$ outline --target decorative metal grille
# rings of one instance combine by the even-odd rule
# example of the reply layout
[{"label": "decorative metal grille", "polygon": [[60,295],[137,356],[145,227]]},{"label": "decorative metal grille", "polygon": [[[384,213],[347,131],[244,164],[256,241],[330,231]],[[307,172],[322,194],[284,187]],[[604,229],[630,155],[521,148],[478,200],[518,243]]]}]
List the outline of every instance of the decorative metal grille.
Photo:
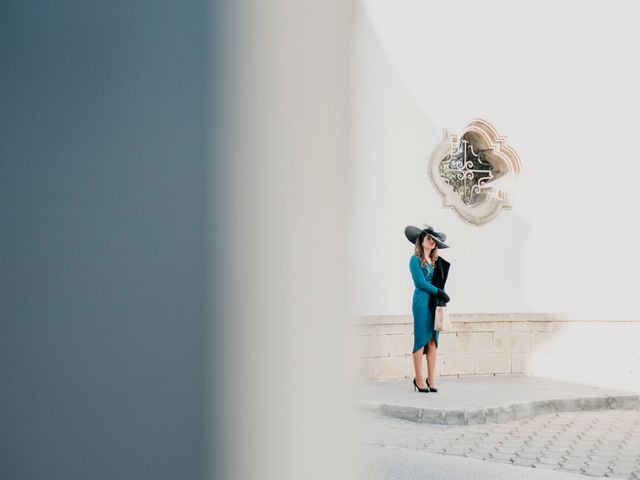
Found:
[{"label": "decorative metal grille", "polygon": [[445,182],[452,186],[462,199],[465,204],[469,205],[473,204],[476,197],[482,187],[493,178],[493,166],[486,160],[481,152],[475,152],[472,144],[466,140],[462,140],[457,151],[452,155],[448,155],[441,161],[439,171]]}]

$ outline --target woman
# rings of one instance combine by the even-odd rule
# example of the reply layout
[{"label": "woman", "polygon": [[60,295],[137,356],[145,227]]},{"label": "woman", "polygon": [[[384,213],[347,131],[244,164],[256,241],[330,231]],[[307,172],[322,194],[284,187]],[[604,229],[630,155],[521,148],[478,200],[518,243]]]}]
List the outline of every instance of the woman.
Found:
[{"label": "woman", "polygon": [[[405,234],[408,239],[415,247],[415,254],[410,257],[410,270],[415,287],[413,297],[412,310],[414,321],[414,335],[413,358],[415,377],[413,381],[414,389],[420,392],[437,392],[435,381],[435,369],[439,332],[434,330],[434,321],[435,309],[437,305],[445,305],[450,299],[443,289],[447,279],[450,263],[440,257],[438,249],[448,248],[445,234],[434,230],[432,226],[426,225],[423,229],[411,226],[406,227]],[[426,354],[428,376],[423,382],[422,369],[422,354]]]}]

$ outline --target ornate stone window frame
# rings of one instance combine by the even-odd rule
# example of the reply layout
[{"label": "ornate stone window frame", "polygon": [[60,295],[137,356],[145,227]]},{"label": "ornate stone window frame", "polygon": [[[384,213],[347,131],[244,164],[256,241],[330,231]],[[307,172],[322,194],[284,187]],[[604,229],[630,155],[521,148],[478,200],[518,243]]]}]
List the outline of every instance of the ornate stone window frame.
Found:
[{"label": "ornate stone window frame", "polygon": [[445,128],[442,141],[434,148],[429,161],[429,176],[437,191],[442,195],[443,207],[452,208],[462,220],[472,225],[482,225],[494,219],[503,209],[512,209],[508,194],[521,170],[521,163],[517,154],[506,142],[506,138],[499,135],[496,129],[487,121],[480,119],[475,119],[466,126],[461,135],[450,134]]}]

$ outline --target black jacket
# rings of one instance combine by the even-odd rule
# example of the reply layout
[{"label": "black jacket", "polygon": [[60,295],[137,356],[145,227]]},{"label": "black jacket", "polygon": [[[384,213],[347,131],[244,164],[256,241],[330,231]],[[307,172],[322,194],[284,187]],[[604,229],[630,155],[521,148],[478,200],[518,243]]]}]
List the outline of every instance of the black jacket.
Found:
[{"label": "black jacket", "polygon": [[[445,286],[447,279],[450,266],[450,263],[443,258],[439,256],[436,261],[431,282],[434,286],[445,291]],[[435,295],[430,295],[428,308],[431,314],[431,318],[435,318],[435,307],[445,305],[444,301]]]}]

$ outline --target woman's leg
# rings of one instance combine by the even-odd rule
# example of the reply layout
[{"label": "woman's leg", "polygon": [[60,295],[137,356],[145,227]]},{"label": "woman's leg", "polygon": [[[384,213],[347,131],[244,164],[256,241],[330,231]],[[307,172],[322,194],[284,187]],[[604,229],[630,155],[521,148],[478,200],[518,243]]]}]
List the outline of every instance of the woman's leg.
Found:
[{"label": "woman's leg", "polygon": [[426,383],[422,374],[422,359],[424,347],[420,347],[417,351],[413,353],[413,358],[416,382],[419,388],[426,388]]},{"label": "woman's leg", "polygon": [[436,359],[437,353],[437,349],[434,338],[432,337],[429,342],[427,348],[427,364],[429,387],[436,387],[435,377]]}]

